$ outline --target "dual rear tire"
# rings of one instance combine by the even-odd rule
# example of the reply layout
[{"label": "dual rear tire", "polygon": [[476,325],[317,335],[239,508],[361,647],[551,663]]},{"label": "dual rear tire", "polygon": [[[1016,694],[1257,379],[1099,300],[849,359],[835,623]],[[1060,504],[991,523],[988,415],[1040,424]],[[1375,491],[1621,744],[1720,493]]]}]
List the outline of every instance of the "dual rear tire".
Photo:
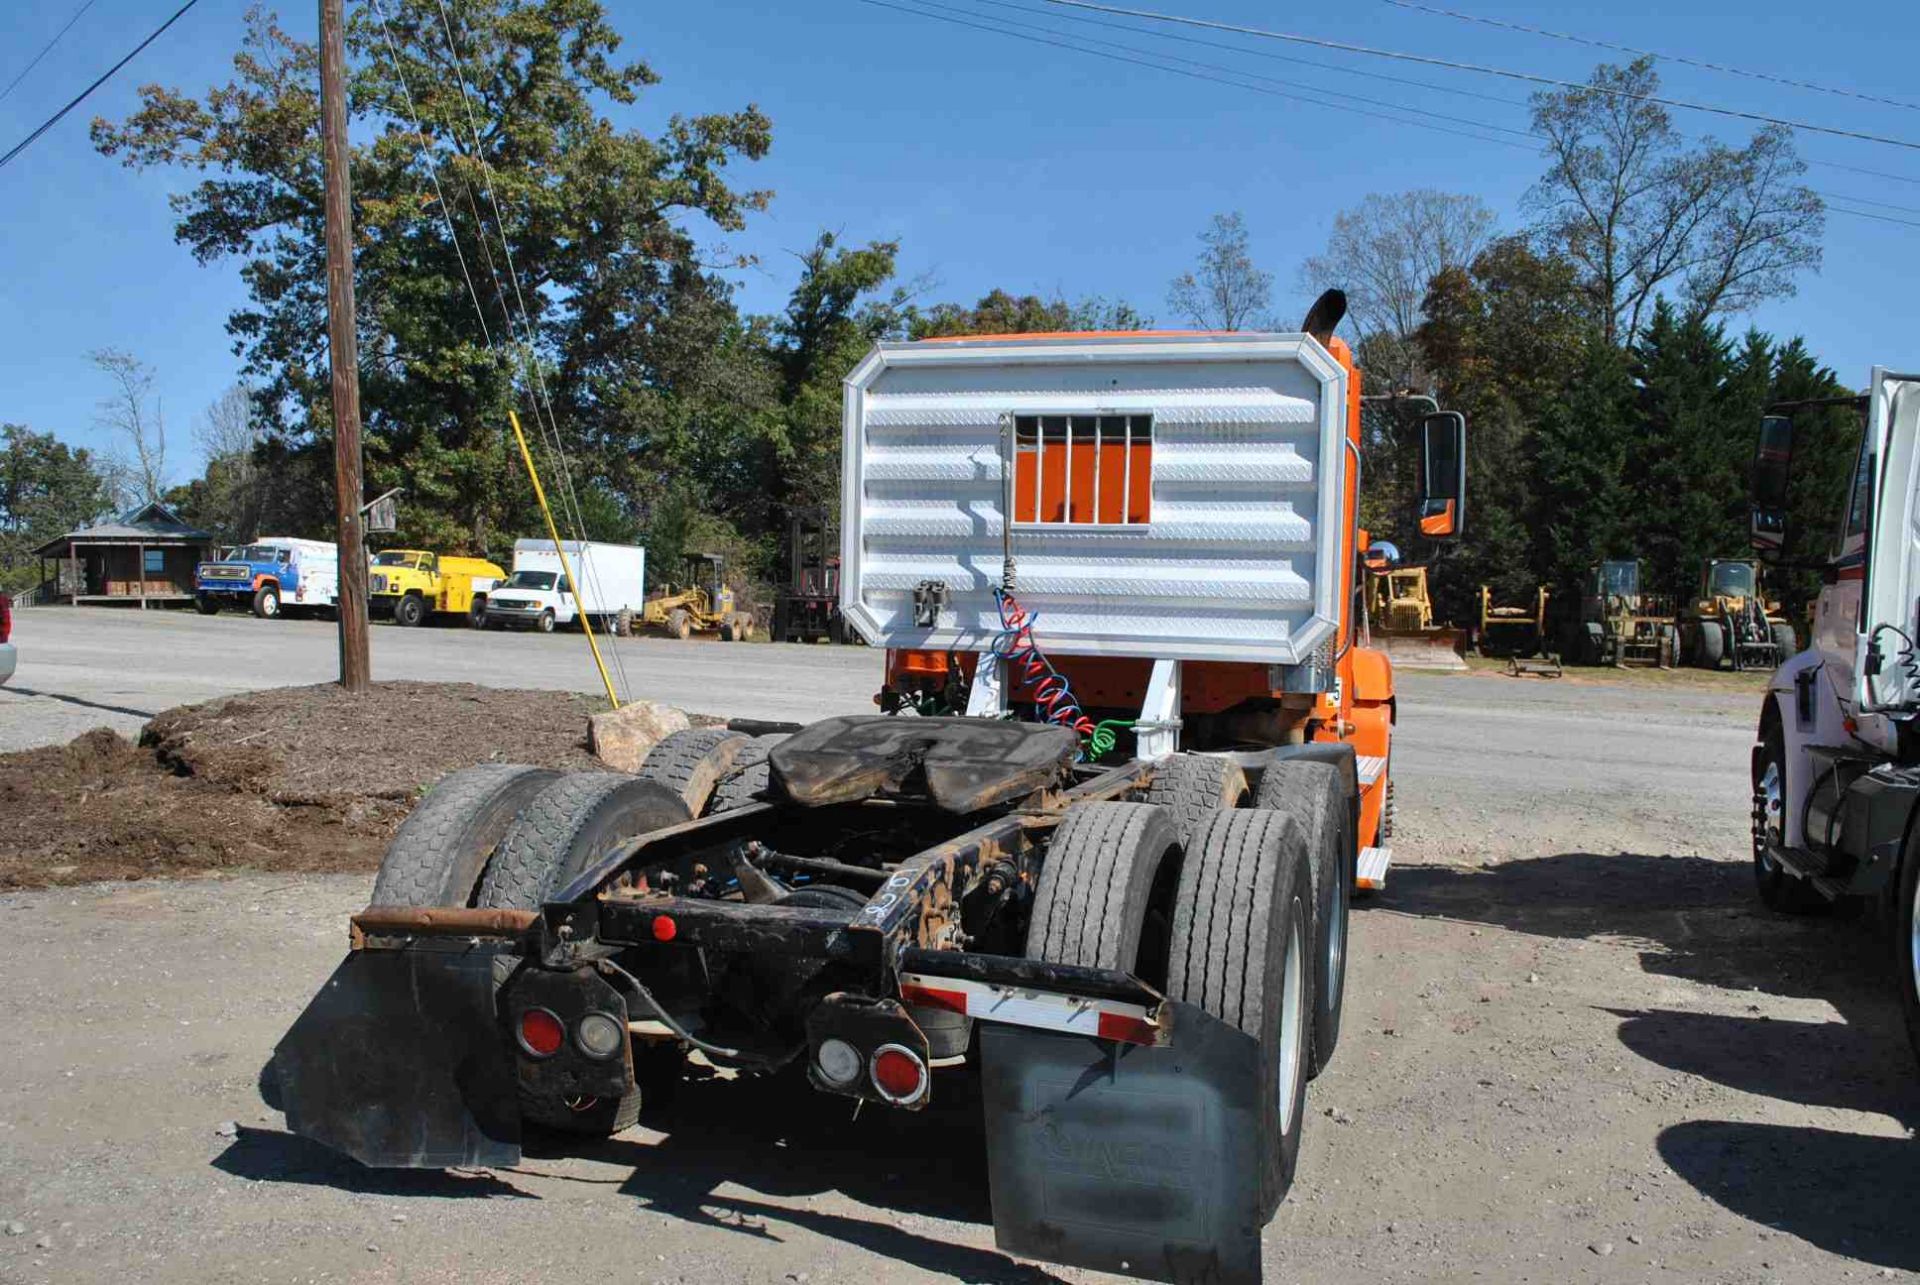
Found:
[{"label": "dual rear tire", "polygon": [[1258,1045],[1262,1209],[1270,1213],[1284,1197],[1296,1168],[1314,1050],[1316,978],[1311,844],[1300,822],[1286,812],[1261,808],[1218,809],[1197,820],[1183,847],[1175,820],[1167,809],[1148,803],[1098,802],[1072,808],[1052,837],[1036,889],[1026,954],[1049,962],[1128,970],[1252,1037]]}]

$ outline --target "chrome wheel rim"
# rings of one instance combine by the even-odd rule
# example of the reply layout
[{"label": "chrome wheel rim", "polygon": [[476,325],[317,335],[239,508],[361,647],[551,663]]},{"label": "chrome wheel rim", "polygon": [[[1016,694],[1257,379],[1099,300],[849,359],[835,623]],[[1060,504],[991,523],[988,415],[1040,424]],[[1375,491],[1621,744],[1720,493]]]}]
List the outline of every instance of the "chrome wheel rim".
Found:
[{"label": "chrome wheel rim", "polygon": [[1913,905],[1909,908],[1910,962],[1911,974],[1910,982],[1916,995],[1920,997],[1920,881],[1916,881]]},{"label": "chrome wheel rim", "polygon": [[1305,953],[1302,928],[1303,910],[1296,901],[1286,948],[1281,990],[1282,1002],[1279,1036],[1279,1079],[1278,1086],[1280,1130],[1283,1135],[1292,1130],[1296,1105],[1294,1091],[1298,1079],[1304,1052]]},{"label": "chrome wheel rim", "polygon": [[1347,924],[1347,909],[1351,886],[1351,881],[1343,867],[1335,874],[1329,948],[1327,959],[1328,974],[1325,980],[1329,1011],[1337,1012],[1340,1006],[1344,980],[1344,955]]},{"label": "chrome wheel rim", "polygon": [[1768,763],[1755,787],[1754,834],[1756,855],[1761,864],[1770,870],[1776,865],[1769,852],[1770,846],[1784,846],[1784,794],[1781,767],[1777,760]]}]

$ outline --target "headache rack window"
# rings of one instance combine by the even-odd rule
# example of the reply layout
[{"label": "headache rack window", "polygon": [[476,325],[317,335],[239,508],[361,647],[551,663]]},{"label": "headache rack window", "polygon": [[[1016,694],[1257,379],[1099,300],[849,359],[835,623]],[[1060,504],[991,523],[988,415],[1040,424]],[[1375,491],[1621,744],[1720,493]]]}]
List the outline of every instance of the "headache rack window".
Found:
[{"label": "headache rack window", "polygon": [[1152,416],[1141,415],[1024,415],[1015,417],[1015,522],[1021,524],[1138,525],[1151,521]]}]

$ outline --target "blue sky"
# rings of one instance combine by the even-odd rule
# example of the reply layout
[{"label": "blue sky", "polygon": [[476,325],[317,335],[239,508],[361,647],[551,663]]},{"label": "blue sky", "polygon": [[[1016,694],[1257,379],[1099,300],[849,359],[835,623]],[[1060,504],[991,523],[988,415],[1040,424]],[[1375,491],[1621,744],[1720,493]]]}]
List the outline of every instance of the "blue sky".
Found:
[{"label": "blue sky", "polygon": [[[735,178],[776,192],[771,210],[726,243],[762,261],[737,275],[743,308],[776,311],[793,281],[794,257],[820,229],[902,243],[902,275],[930,280],[927,298],[971,300],[990,288],[1124,299],[1170,325],[1165,284],[1192,261],[1196,235],[1215,211],[1242,210],[1287,317],[1304,310],[1294,282],[1299,260],[1322,247],[1334,213],[1368,193],[1431,187],[1480,195],[1511,229],[1541,164],[1537,154],[994,35],[852,0],[752,4],[744,0],[607,0],[627,53],[647,58],[664,79],[618,122],[655,130],[670,116],[759,104],[774,120],[774,152]],[[197,92],[226,77],[248,0],[205,0],[115,80],[0,173],[0,418],[99,447],[94,408],[106,389],[84,355],[102,345],[127,349],[155,366],[168,420],[172,480],[198,472],[190,424],[237,373],[223,321],[244,298],[234,263],[203,266],[173,242],[167,196],[191,185],[184,173],[133,174],[90,150],[86,122],[130,111],[138,84],[158,81]],[[1910,12],[1895,0],[1812,7],[1779,0],[1627,0],[1605,7],[1455,0],[1468,12],[1919,102],[1911,57]],[[1920,228],[1830,213],[1824,271],[1750,319],[1765,330],[1805,335],[1820,358],[1855,383],[1872,363],[1914,364]],[[1582,80],[1603,52],[1362,0],[1345,6],[1300,7],[1231,0],[1140,0],[1148,7]],[[1083,34],[1241,68],[1311,95],[1321,88],[1521,128],[1523,84],[1256,41],[1249,47],[1516,100],[1491,102],[1102,29]],[[10,146],[177,7],[176,0],[99,0],[0,106],[0,146]],[[1669,94],[1867,132],[1920,140],[1920,113],[1668,64],[1661,68]],[[1920,186],[1822,165],[1809,171],[1809,185],[1869,210],[1920,223]],[[38,0],[0,12],[0,88],[68,18],[81,0]],[[1803,134],[1803,157],[1920,179],[1920,151]],[[947,9],[1068,29],[1075,24],[963,0],[934,0]],[[1682,129],[1744,139],[1740,124],[1680,111]],[[303,0],[279,6],[290,30],[310,34],[316,5]]]}]

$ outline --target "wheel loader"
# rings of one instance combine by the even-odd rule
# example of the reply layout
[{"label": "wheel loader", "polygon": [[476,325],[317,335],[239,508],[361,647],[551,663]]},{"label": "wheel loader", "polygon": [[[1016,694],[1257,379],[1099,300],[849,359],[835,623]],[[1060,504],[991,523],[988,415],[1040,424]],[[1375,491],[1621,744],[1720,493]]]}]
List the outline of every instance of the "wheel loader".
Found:
[{"label": "wheel loader", "polygon": [[1794,628],[1783,618],[1779,603],[1766,603],[1758,588],[1758,564],[1752,560],[1708,559],[1703,563],[1700,594],[1687,604],[1677,620],[1680,664],[1716,670],[1726,661],[1734,671],[1775,668],[1798,649]]},{"label": "wheel loader", "polygon": [[[491,764],[451,774],[424,798],[388,849],[368,908],[350,919],[350,951],[276,1049],[273,1070],[291,1129],[376,1167],[511,1166],[529,1133],[591,1141],[640,1118],[673,1131],[672,1089],[691,1061],[792,1086],[798,1110],[843,1110],[852,1130],[976,1080],[996,1241],[1008,1254],[1162,1281],[1259,1282],[1262,1232],[1297,1172],[1309,1080],[1333,1058],[1341,1028],[1350,897],[1386,879],[1394,686],[1391,662],[1365,644],[1357,469],[1360,375],[1334,330],[1345,301],[1329,291],[1298,332],[1014,335],[878,345],[846,378],[840,604],[847,621],[886,658],[877,713],[685,730],[654,745],[637,776]],[[1453,538],[1465,522],[1465,419],[1442,412],[1423,424],[1421,518],[1430,537]]]},{"label": "wheel loader", "polygon": [[684,556],[684,573],[680,585],[668,584],[660,595],[645,601],[640,624],[684,641],[694,633],[716,633],[722,641],[745,641],[751,638],[754,626],[751,613],[736,610],[734,592],[725,580],[726,564],[725,555],[713,553],[689,553]]},{"label": "wheel loader", "polygon": [[1564,631],[1562,658],[1586,665],[1672,668],[1676,661],[1678,642],[1673,604],[1663,597],[1643,592],[1640,562],[1631,559],[1602,561],[1592,568],[1580,600],[1579,615]]},{"label": "wheel loader", "polygon": [[1465,640],[1461,630],[1435,625],[1429,588],[1427,567],[1383,566],[1377,569],[1369,567],[1369,637],[1398,667],[1463,670],[1467,667],[1461,655]]}]

